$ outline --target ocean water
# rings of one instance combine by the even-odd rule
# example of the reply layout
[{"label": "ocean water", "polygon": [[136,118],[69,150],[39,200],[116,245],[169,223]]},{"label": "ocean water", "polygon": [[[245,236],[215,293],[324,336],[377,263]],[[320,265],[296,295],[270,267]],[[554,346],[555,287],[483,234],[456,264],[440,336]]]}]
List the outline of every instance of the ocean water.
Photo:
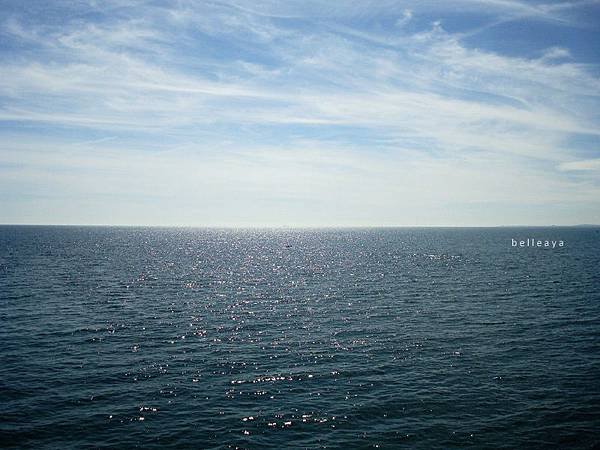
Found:
[{"label": "ocean water", "polygon": [[[334,448],[597,448],[600,444],[600,228],[376,229],[307,230],[220,230],[147,228],[2,226],[0,230],[0,446],[4,448]],[[564,247],[512,247],[512,239],[564,240]]]}]

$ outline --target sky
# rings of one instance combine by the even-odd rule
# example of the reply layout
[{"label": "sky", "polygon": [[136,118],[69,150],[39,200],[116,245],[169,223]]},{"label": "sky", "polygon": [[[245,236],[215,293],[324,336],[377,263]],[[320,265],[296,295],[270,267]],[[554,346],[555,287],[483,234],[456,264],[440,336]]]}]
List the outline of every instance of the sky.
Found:
[{"label": "sky", "polygon": [[439,1],[224,0],[220,1],[69,0],[40,1],[0,0],[0,223],[262,227],[562,225],[600,222],[600,1],[469,0]]}]

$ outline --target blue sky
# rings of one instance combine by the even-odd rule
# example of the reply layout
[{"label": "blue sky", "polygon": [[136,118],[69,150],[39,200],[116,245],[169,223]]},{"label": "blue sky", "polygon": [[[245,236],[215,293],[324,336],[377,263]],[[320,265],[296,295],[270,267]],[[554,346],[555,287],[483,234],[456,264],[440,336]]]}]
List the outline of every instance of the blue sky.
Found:
[{"label": "blue sky", "polygon": [[335,226],[567,224],[600,223],[600,0],[549,2],[517,0],[399,1],[182,1],[81,0],[44,2],[0,1],[0,223],[119,224],[206,226]]}]

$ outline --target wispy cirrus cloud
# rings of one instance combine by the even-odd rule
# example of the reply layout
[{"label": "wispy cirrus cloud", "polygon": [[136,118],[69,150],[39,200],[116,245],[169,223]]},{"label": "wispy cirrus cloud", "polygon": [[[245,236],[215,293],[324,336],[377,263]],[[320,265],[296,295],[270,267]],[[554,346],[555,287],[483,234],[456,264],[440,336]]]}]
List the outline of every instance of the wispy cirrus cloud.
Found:
[{"label": "wispy cirrus cloud", "polygon": [[560,164],[560,169],[567,171],[600,171],[600,157],[595,159],[585,160],[573,161]]},{"label": "wispy cirrus cloud", "polygon": [[[0,164],[10,166],[11,185],[0,185],[6,192],[35,178],[55,187],[53,197],[57,203],[67,184],[78,185],[80,196],[98,196],[104,191],[136,192],[150,195],[155,185],[164,195],[218,204],[209,222],[199,214],[181,221],[189,223],[235,223],[232,211],[254,198],[261,205],[251,223],[278,224],[277,211],[287,210],[284,222],[300,224],[336,224],[335,220],[310,215],[310,204],[323,204],[323,211],[332,211],[332,205],[345,205],[340,223],[375,224],[456,224],[478,223],[474,215],[488,199],[498,212],[487,212],[481,223],[527,222],[520,205],[531,205],[533,211],[548,208],[544,220],[569,221],[575,207],[582,222],[600,220],[591,214],[600,197],[600,180],[591,176],[572,176],[591,153],[598,150],[600,81],[588,62],[578,62],[570,48],[540,43],[539,56],[503,54],[464,43],[464,31],[449,32],[444,26],[444,9],[431,2],[382,2],[340,6],[323,3],[219,2],[203,5],[188,1],[166,6],[112,1],[107,13],[92,2],[68,7],[71,17],[53,22],[42,16],[11,12],[0,30],[11,46],[0,59],[0,118],[9,137],[0,148]],[[512,17],[567,23],[575,9],[597,2],[573,2],[550,5],[503,0],[463,1],[464,14],[486,14],[487,20],[508,20]],[[70,167],[68,177],[59,178],[49,164],[52,159],[62,167]],[[285,209],[274,192],[284,192],[295,206]],[[420,219],[413,221],[400,212],[404,203]],[[342,200],[335,192],[356,192],[356,201]],[[94,166],[111,182],[105,183],[88,173]],[[138,211],[139,222],[161,222]],[[359,212],[362,204],[371,203],[379,198],[367,213]],[[438,219],[429,212],[445,204]],[[178,166],[188,160],[195,171]],[[133,217],[123,216],[122,222],[136,222]],[[465,23],[465,31],[480,25]],[[428,20],[433,13],[443,20]]]}]

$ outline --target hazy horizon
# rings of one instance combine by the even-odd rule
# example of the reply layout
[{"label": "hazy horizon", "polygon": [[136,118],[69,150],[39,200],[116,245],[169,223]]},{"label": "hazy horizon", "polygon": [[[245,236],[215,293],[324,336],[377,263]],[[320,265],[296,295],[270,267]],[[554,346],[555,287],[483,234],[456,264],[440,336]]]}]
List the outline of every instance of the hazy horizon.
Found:
[{"label": "hazy horizon", "polygon": [[420,228],[553,228],[600,227],[600,224],[566,224],[562,225],[556,224],[535,225],[529,224],[489,225],[233,225],[229,224],[201,225],[159,224],[150,225],[144,224],[97,224],[91,223],[87,224],[83,223],[0,223],[0,227],[93,227],[136,228],[171,228],[194,229],[236,229],[259,230],[263,229],[284,230],[337,229],[392,229],[397,228],[401,229]]},{"label": "hazy horizon", "polygon": [[0,36],[0,223],[226,227],[520,226],[600,224],[600,1],[457,0],[452,2],[387,0],[380,2],[286,2],[231,0],[211,2],[96,1],[25,3],[9,0],[1,3]]}]

